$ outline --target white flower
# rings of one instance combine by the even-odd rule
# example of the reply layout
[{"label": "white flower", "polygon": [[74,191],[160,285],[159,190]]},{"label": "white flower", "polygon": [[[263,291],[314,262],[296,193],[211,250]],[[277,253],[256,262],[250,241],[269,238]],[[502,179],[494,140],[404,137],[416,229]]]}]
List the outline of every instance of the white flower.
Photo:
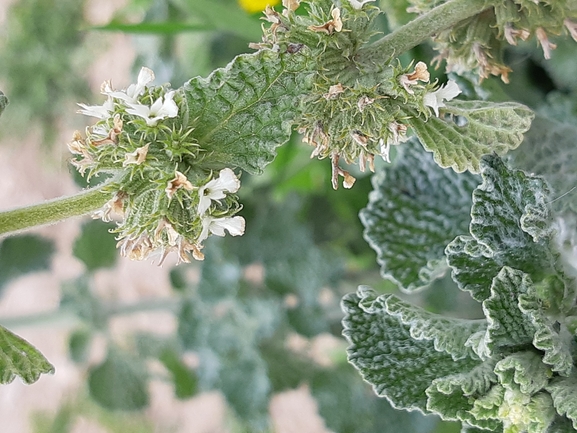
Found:
[{"label": "white flower", "polygon": [[225,192],[234,193],[238,191],[240,187],[240,182],[234,173],[230,168],[226,168],[221,170],[218,178],[210,181],[206,184],[199,188],[198,192],[200,199],[198,209],[199,216],[204,214],[210,206],[213,200],[217,201],[226,197]]},{"label": "white flower", "polygon": [[243,235],[245,230],[245,222],[244,218],[240,216],[219,218],[215,218],[208,216],[202,219],[202,230],[198,240],[198,244],[202,243],[206,239],[207,239],[210,233],[221,237],[225,236],[225,230],[227,230],[231,236],[236,236]]},{"label": "white flower", "polygon": [[160,120],[167,118],[175,118],[178,114],[178,107],[173,99],[174,97],[175,91],[171,91],[160,97],[150,106],[144,105],[137,103],[127,103],[128,108],[126,111],[131,114],[144,118],[148,126],[155,126],[158,122]]},{"label": "white flower", "polygon": [[423,101],[424,105],[431,107],[434,111],[436,116],[439,117],[439,108],[445,107],[444,101],[449,101],[453,99],[461,93],[461,91],[457,83],[453,80],[449,80],[447,84],[441,87],[437,90],[431,93],[425,94]]},{"label": "white flower", "polygon": [[114,104],[113,99],[109,97],[106,102],[102,105],[98,106],[89,106],[85,104],[80,103],[76,104],[82,108],[82,109],[77,112],[92,117],[96,117],[100,119],[107,119],[111,117],[111,114],[114,108]]},{"label": "white flower", "polygon": [[363,6],[366,3],[371,2],[376,0],[349,0],[349,2],[353,8],[353,9],[360,10]]},{"label": "white flower", "polygon": [[150,69],[145,67],[142,67],[137,79],[137,84],[131,84],[125,91],[112,91],[110,84],[106,82],[103,85],[101,92],[112,97],[120,99],[128,103],[136,103],[138,98],[144,91],[147,85],[152,82],[155,78],[154,72]]}]

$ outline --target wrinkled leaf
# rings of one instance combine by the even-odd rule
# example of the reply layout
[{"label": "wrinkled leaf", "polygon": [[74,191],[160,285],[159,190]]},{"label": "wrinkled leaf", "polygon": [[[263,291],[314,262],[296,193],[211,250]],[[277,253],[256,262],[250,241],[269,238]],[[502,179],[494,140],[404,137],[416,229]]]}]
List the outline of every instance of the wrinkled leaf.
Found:
[{"label": "wrinkled leaf", "polygon": [[577,389],[577,378],[573,377],[560,377],[551,382],[545,389],[550,392],[553,399],[553,405],[559,414],[559,415],[563,415],[570,419],[573,424],[573,428],[577,430],[577,393],[575,393],[575,389]]},{"label": "wrinkled leaf", "polygon": [[394,166],[383,171],[379,171],[373,178],[374,189],[369,196],[369,205],[359,214],[365,228],[364,237],[377,253],[382,275],[394,281],[404,290],[411,291],[427,285],[444,274],[447,268],[444,252],[446,245],[458,235],[466,233],[470,221],[471,193],[478,183],[478,179],[468,173],[460,175],[450,170],[443,170],[436,165],[430,155],[420,149],[415,141],[411,141],[403,145],[403,152],[397,159]]},{"label": "wrinkled leaf", "polygon": [[551,366],[552,370],[562,375],[566,376],[570,374],[573,368],[572,348],[567,339],[567,331],[563,324],[558,323],[548,313],[543,307],[544,301],[534,294],[519,296],[519,305],[523,314],[530,318],[536,330],[533,339],[533,345],[544,353],[543,362]]},{"label": "wrinkled leaf", "polygon": [[577,155],[575,151],[577,143],[577,126],[537,115],[530,129],[526,135],[522,147],[511,153],[513,164],[517,167],[542,176],[548,181],[554,193],[550,198],[554,208],[559,209],[570,206],[573,210],[577,209],[577,196],[574,192],[577,184]]},{"label": "wrinkled leaf", "polygon": [[343,298],[342,307],[345,313],[343,334],[351,344],[347,350],[349,360],[360,372],[366,381],[372,385],[377,395],[387,397],[395,408],[419,409],[427,414],[427,398],[425,391],[435,379],[453,374],[469,371],[479,364],[479,361],[468,358],[455,361],[448,353],[436,352],[434,340],[414,340],[410,334],[410,326],[404,324],[396,317],[389,314],[386,304],[391,295],[376,296],[371,290],[361,286],[356,294],[349,294]]},{"label": "wrinkled leaf", "polygon": [[432,384],[426,391],[428,398],[428,403],[427,408],[432,411],[441,415],[442,419],[453,420],[460,420],[479,427],[494,430],[501,424],[497,421],[490,418],[484,419],[471,413],[476,400],[471,398],[472,395],[477,396],[482,396],[486,395],[497,381],[497,378],[493,371],[495,363],[493,360],[488,360],[469,371],[450,375],[434,380]]},{"label": "wrinkled leaf", "polygon": [[485,156],[482,166],[483,183],[473,192],[472,220],[470,226],[471,236],[459,236],[446,247],[447,259],[454,279],[462,290],[469,291],[476,300],[483,301],[489,297],[492,280],[499,272],[504,265],[523,271],[528,274],[535,283],[547,276],[558,273],[555,267],[556,260],[548,245],[551,236],[550,221],[547,205],[547,188],[543,179],[525,174],[522,170],[509,170],[498,156]]},{"label": "wrinkled leaf", "polygon": [[456,360],[468,357],[473,359],[478,356],[466,345],[468,339],[474,334],[485,330],[487,326],[486,320],[467,320],[448,317],[431,313],[418,307],[403,301],[394,296],[389,296],[386,301],[386,307],[389,314],[398,318],[402,324],[409,326],[411,337],[417,340],[429,340],[433,342],[436,351],[449,353]]},{"label": "wrinkled leaf", "polygon": [[490,297],[483,302],[483,308],[488,321],[488,327],[485,342],[491,352],[495,347],[510,346],[517,346],[530,344],[535,333],[535,329],[530,319],[518,308],[519,296],[524,295],[535,296],[532,282],[527,274],[504,266],[499,273],[493,280]]},{"label": "wrinkled leaf", "polygon": [[11,280],[27,273],[49,269],[51,257],[54,252],[54,245],[52,241],[35,235],[19,235],[4,239],[0,244],[0,291]]},{"label": "wrinkled leaf", "polygon": [[11,383],[17,375],[27,384],[31,384],[37,381],[41,374],[54,374],[54,368],[40,352],[28,342],[0,325],[0,383],[3,384]]},{"label": "wrinkled leaf", "polygon": [[497,363],[494,370],[499,378],[499,382],[511,388],[518,385],[522,393],[529,395],[533,394],[544,388],[548,384],[552,374],[549,368],[542,362],[542,358],[538,353],[531,351],[513,353]]},{"label": "wrinkled leaf", "polygon": [[187,103],[189,123],[194,129],[192,134],[211,155],[211,160],[230,167],[239,167],[253,174],[259,174],[267,164],[271,162],[275,155],[275,149],[290,139],[292,123],[298,112],[299,97],[311,86],[306,74],[307,58],[300,54],[279,54],[268,51],[262,51],[254,54],[239,56],[225,68],[216,70],[207,78],[195,78],[186,83],[183,89]]},{"label": "wrinkled leaf", "polygon": [[467,170],[477,174],[480,170],[481,156],[489,154],[503,155],[509,151],[518,147],[523,139],[523,135],[529,128],[534,115],[532,111],[523,105],[511,102],[503,103],[497,103],[485,101],[450,101],[443,110],[446,114],[445,118],[430,117],[426,120],[415,116],[410,122],[423,146],[428,151],[433,153],[435,161],[443,168],[452,167],[457,173]]}]

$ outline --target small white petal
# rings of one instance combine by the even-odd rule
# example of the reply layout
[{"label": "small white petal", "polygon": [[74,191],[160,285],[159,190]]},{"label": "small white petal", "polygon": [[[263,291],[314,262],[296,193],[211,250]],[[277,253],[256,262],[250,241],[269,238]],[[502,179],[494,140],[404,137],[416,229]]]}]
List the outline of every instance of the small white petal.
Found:
[{"label": "small white petal", "polygon": [[453,80],[449,80],[447,84],[441,87],[434,92],[425,94],[423,101],[424,105],[432,108],[438,118],[439,116],[439,108],[445,107],[444,101],[449,101],[453,99],[461,93],[461,91],[457,83]]},{"label": "small white petal", "polygon": [[225,230],[229,232],[230,235],[237,236],[244,234],[245,228],[245,221],[243,217],[239,216],[229,217],[219,218],[207,217],[203,218],[202,223],[203,228],[198,240],[199,244],[203,242],[207,237],[208,239],[209,232],[217,236],[221,237],[225,236]]},{"label": "small white petal", "polygon": [[209,208],[213,200],[219,200],[225,198],[225,192],[232,193],[236,193],[240,187],[240,182],[234,173],[230,168],[220,170],[219,177],[210,181],[206,184],[200,187],[198,193],[200,198],[199,202],[198,211],[199,215],[203,215]]},{"label": "small white petal", "polygon": [[110,84],[102,87],[102,93],[121,100],[127,103],[136,103],[139,96],[143,93],[146,88],[155,78],[153,71],[146,67],[142,67],[139,73],[136,84],[129,85],[127,89],[123,91],[112,91]]},{"label": "small white petal", "polygon": [[114,108],[114,103],[112,99],[108,98],[104,104],[100,106],[89,106],[85,104],[80,103],[76,104],[82,108],[82,109],[77,112],[88,116],[95,117],[102,119],[107,119],[111,117],[111,113]]},{"label": "small white petal", "polygon": [[155,79],[155,75],[153,71],[150,69],[146,67],[142,67],[139,73],[137,80],[137,86],[144,88]]},{"label": "small white petal", "polygon": [[160,97],[149,107],[143,104],[126,102],[128,107],[126,111],[131,114],[144,118],[146,121],[148,126],[155,126],[158,122],[160,120],[167,118],[175,118],[178,114],[178,107],[172,98],[174,97],[174,91],[172,91],[167,93],[164,97]]}]

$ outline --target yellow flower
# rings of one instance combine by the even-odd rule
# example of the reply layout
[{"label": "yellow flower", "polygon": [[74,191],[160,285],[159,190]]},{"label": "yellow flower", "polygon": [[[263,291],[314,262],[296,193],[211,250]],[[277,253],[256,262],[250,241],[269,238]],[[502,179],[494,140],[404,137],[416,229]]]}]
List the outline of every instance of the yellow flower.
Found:
[{"label": "yellow flower", "polygon": [[267,5],[270,6],[274,6],[280,3],[280,0],[238,0],[239,5],[246,11],[250,13],[256,13],[261,12],[265,9]]}]

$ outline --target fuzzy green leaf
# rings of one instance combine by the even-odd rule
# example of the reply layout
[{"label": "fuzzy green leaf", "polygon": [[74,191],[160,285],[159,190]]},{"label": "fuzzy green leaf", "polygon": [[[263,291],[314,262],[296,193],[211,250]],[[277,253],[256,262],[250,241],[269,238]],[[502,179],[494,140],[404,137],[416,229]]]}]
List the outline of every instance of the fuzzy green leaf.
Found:
[{"label": "fuzzy green leaf", "polygon": [[0,325],[0,384],[4,384],[11,383],[17,375],[27,384],[31,384],[37,381],[41,374],[54,374],[54,368],[40,352],[28,342]]},{"label": "fuzzy green leaf", "polygon": [[529,274],[534,282],[540,281],[546,276],[556,274],[555,258],[549,248],[548,243],[551,236],[549,216],[546,203],[547,189],[544,179],[530,176],[519,170],[509,170],[497,155],[484,156],[481,167],[483,182],[473,193],[472,220],[470,227],[471,236],[459,236],[446,248],[447,260],[453,271],[453,277],[461,289],[469,291],[476,300],[483,301],[489,297],[492,280],[505,265]]},{"label": "fuzzy green leaf", "polygon": [[394,166],[384,171],[379,171],[373,178],[374,190],[370,193],[368,206],[360,212],[360,217],[365,227],[364,237],[377,253],[382,276],[395,282],[404,290],[411,291],[425,286],[444,274],[447,268],[444,252],[446,245],[458,235],[466,232],[470,221],[471,193],[478,183],[478,179],[470,174],[459,175],[450,170],[443,170],[437,166],[430,155],[421,150],[414,139],[403,145],[403,153],[395,162]]},{"label": "fuzzy green leaf", "polygon": [[436,351],[434,340],[416,340],[411,336],[410,327],[388,312],[386,304],[391,295],[375,296],[374,292],[366,287],[360,287],[357,294],[349,294],[343,298],[342,307],[345,312],[343,335],[349,340],[348,356],[349,360],[373,387],[378,396],[386,396],[395,408],[418,409],[428,413],[425,391],[436,378],[458,373],[469,371],[479,364],[479,361],[468,358],[455,361],[449,353]]},{"label": "fuzzy green leaf", "polygon": [[439,352],[445,352],[451,355],[455,360],[466,358],[477,358],[477,355],[466,344],[471,335],[485,330],[487,325],[486,320],[468,320],[448,317],[431,313],[421,308],[405,302],[394,296],[386,298],[386,309],[389,314],[398,318],[403,325],[409,326],[410,336],[416,340],[428,340],[433,341],[435,350]]},{"label": "fuzzy green leaf", "polygon": [[1,115],[7,106],[9,102],[8,98],[5,95],[1,90],[0,92],[0,115]]},{"label": "fuzzy green leaf", "polygon": [[577,379],[574,375],[570,377],[559,377],[552,381],[546,389],[551,394],[551,398],[553,398],[553,405],[559,414],[565,416],[571,420],[573,424],[573,428],[577,430],[577,394],[574,389],[577,389]]},{"label": "fuzzy green leaf", "polygon": [[488,393],[496,382],[497,378],[493,371],[495,363],[493,360],[488,360],[467,372],[459,373],[436,379],[426,391],[428,398],[427,408],[431,411],[440,414],[443,419],[452,420],[459,420],[483,428],[494,430],[499,427],[500,423],[492,417],[476,417],[471,413],[475,400],[472,396],[483,396]]},{"label": "fuzzy green leaf", "polygon": [[544,301],[533,293],[519,296],[519,305],[521,312],[527,316],[532,322],[535,328],[535,333],[533,339],[533,346],[538,349],[544,352],[543,362],[551,366],[552,370],[560,374],[565,376],[569,375],[573,367],[572,349],[567,330],[564,324],[556,322],[543,308]]},{"label": "fuzzy green leaf", "polygon": [[561,209],[569,205],[573,210],[577,210],[577,204],[576,195],[572,193],[577,183],[577,158],[575,158],[575,139],[577,135],[577,126],[537,115],[530,129],[526,135],[522,147],[511,154],[515,166],[533,173],[544,176],[551,186],[554,194],[550,200],[556,209]]},{"label": "fuzzy green leaf", "polygon": [[485,342],[491,352],[496,347],[508,346],[512,347],[530,344],[535,333],[534,327],[529,317],[525,316],[518,306],[518,299],[521,294],[526,294],[532,290],[532,283],[528,274],[504,266],[499,273],[493,280],[491,287],[491,296],[483,302],[483,309],[489,322]]},{"label": "fuzzy green leaf", "polygon": [[531,351],[513,353],[496,364],[494,371],[498,375],[500,383],[510,388],[518,385],[522,393],[529,395],[533,394],[544,388],[548,384],[552,374],[549,368],[542,362],[542,358],[538,353]]},{"label": "fuzzy green leaf", "polygon": [[275,148],[287,142],[290,137],[292,124],[298,113],[299,99],[311,86],[307,71],[307,59],[302,53],[292,54],[280,54],[269,51],[261,51],[254,54],[237,56],[226,68],[216,70],[207,78],[194,78],[183,86],[188,110],[188,124],[195,129],[192,134],[204,149],[211,153],[211,161],[230,167],[239,167],[253,174],[260,174],[264,167],[274,159]]},{"label": "fuzzy green leaf", "polygon": [[[426,120],[416,116],[410,120],[411,124],[424,147],[428,152],[433,152],[435,161],[443,168],[452,167],[457,173],[467,170],[477,174],[480,170],[480,162],[483,155],[495,153],[501,155],[519,146],[523,139],[523,133],[529,129],[534,115],[532,111],[523,105],[516,103],[497,103],[482,101],[452,101],[442,110],[447,114],[445,118],[430,117]],[[460,124],[466,121],[465,126]]]}]

